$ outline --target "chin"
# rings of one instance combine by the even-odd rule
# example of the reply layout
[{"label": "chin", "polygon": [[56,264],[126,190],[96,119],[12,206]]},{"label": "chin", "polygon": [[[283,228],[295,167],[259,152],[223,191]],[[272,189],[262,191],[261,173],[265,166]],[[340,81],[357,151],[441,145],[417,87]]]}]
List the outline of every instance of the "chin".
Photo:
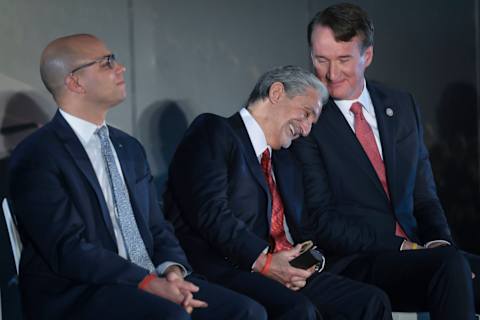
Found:
[{"label": "chin", "polygon": [[292,142],[293,141],[289,139],[289,140],[285,142],[282,144],[282,148],[287,149],[291,146]]}]

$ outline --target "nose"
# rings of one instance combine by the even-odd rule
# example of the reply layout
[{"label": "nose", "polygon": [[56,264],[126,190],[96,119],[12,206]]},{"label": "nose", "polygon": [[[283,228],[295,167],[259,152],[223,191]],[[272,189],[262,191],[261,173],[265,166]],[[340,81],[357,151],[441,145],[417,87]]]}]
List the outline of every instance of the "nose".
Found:
[{"label": "nose", "polygon": [[338,71],[338,67],[337,67],[335,62],[334,62],[329,63],[329,64],[326,76],[329,81],[334,81],[337,79]]},{"label": "nose", "polygon": [[116,62],[115,68],[115,72],[118,73],[124,73],[126,71],[126,67],[122,64],[118,62]]}]

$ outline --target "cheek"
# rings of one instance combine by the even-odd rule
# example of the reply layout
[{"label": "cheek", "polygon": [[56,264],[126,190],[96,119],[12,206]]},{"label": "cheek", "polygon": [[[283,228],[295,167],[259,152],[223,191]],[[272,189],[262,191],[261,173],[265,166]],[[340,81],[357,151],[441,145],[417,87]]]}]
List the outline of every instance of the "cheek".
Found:
[{"label": "cheek", "polygon": [[327,71],[327,67],[325,66],[314,66],[317,77],[321,79],[321,80],[325,79]]}]

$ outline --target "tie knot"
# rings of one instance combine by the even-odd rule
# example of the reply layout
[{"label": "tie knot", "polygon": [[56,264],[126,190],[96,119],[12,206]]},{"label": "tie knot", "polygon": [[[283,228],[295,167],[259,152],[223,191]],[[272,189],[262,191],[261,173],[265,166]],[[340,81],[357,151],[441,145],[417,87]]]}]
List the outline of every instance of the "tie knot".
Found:
[{"label": "tie knot", "polygon": [[104,139],[108,137],[108,130],[106,126],[104,125],[102,126],[95,131],[96,134],[102,139]]},{"label": "tie knot", "polygon": [[271,166],[271,162],[270,151],[267,147],[263,153],[262,152],[261,164],[263,169],[269,171],[270,171]]},{"label": "tie knot", "polygon": [[362,114],[362,104],[358,102],[354,102],[351,106],[350,110],[354,115],[358,115]]}]

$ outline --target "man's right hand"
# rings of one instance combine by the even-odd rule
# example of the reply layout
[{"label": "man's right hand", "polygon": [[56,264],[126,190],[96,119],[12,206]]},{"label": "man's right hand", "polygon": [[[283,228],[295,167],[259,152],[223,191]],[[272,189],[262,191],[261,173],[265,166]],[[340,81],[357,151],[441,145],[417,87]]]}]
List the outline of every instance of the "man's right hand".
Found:
[{"label": "man's right hand", "polygon": [[400,251],[409,250],[413,250],[424,249],[426,248],[416,243],[412,242],[408,240],[404,240],[400,248]]},{"label": "man's right hand", "polygon": [[[312,268],[305,270],[297,268],[291,266],[289,262],[300,254],[301,245],[297,245],[290,250],[278,252],[273,254],[270,266],[266,273],[264,275],[277,281],[289,288],[296,291],[304,287],[308,278],[313,274],[315,268]],[[254,271],[259,272],[265,264],[267,255],[261,254],[254,265]]]},{"label": "man's right hand", "polygon": [[207,307],[207,303],[193,298],[193,293],[198,292],[199,288],[191,282],[186,281],[180,276],[173,272],[169,272],[164,279],[157,277],[148,282],[142,289],[152,294],[159,296],[182,306],[188,313],[192,312],[194,308],[202,308]]}]

